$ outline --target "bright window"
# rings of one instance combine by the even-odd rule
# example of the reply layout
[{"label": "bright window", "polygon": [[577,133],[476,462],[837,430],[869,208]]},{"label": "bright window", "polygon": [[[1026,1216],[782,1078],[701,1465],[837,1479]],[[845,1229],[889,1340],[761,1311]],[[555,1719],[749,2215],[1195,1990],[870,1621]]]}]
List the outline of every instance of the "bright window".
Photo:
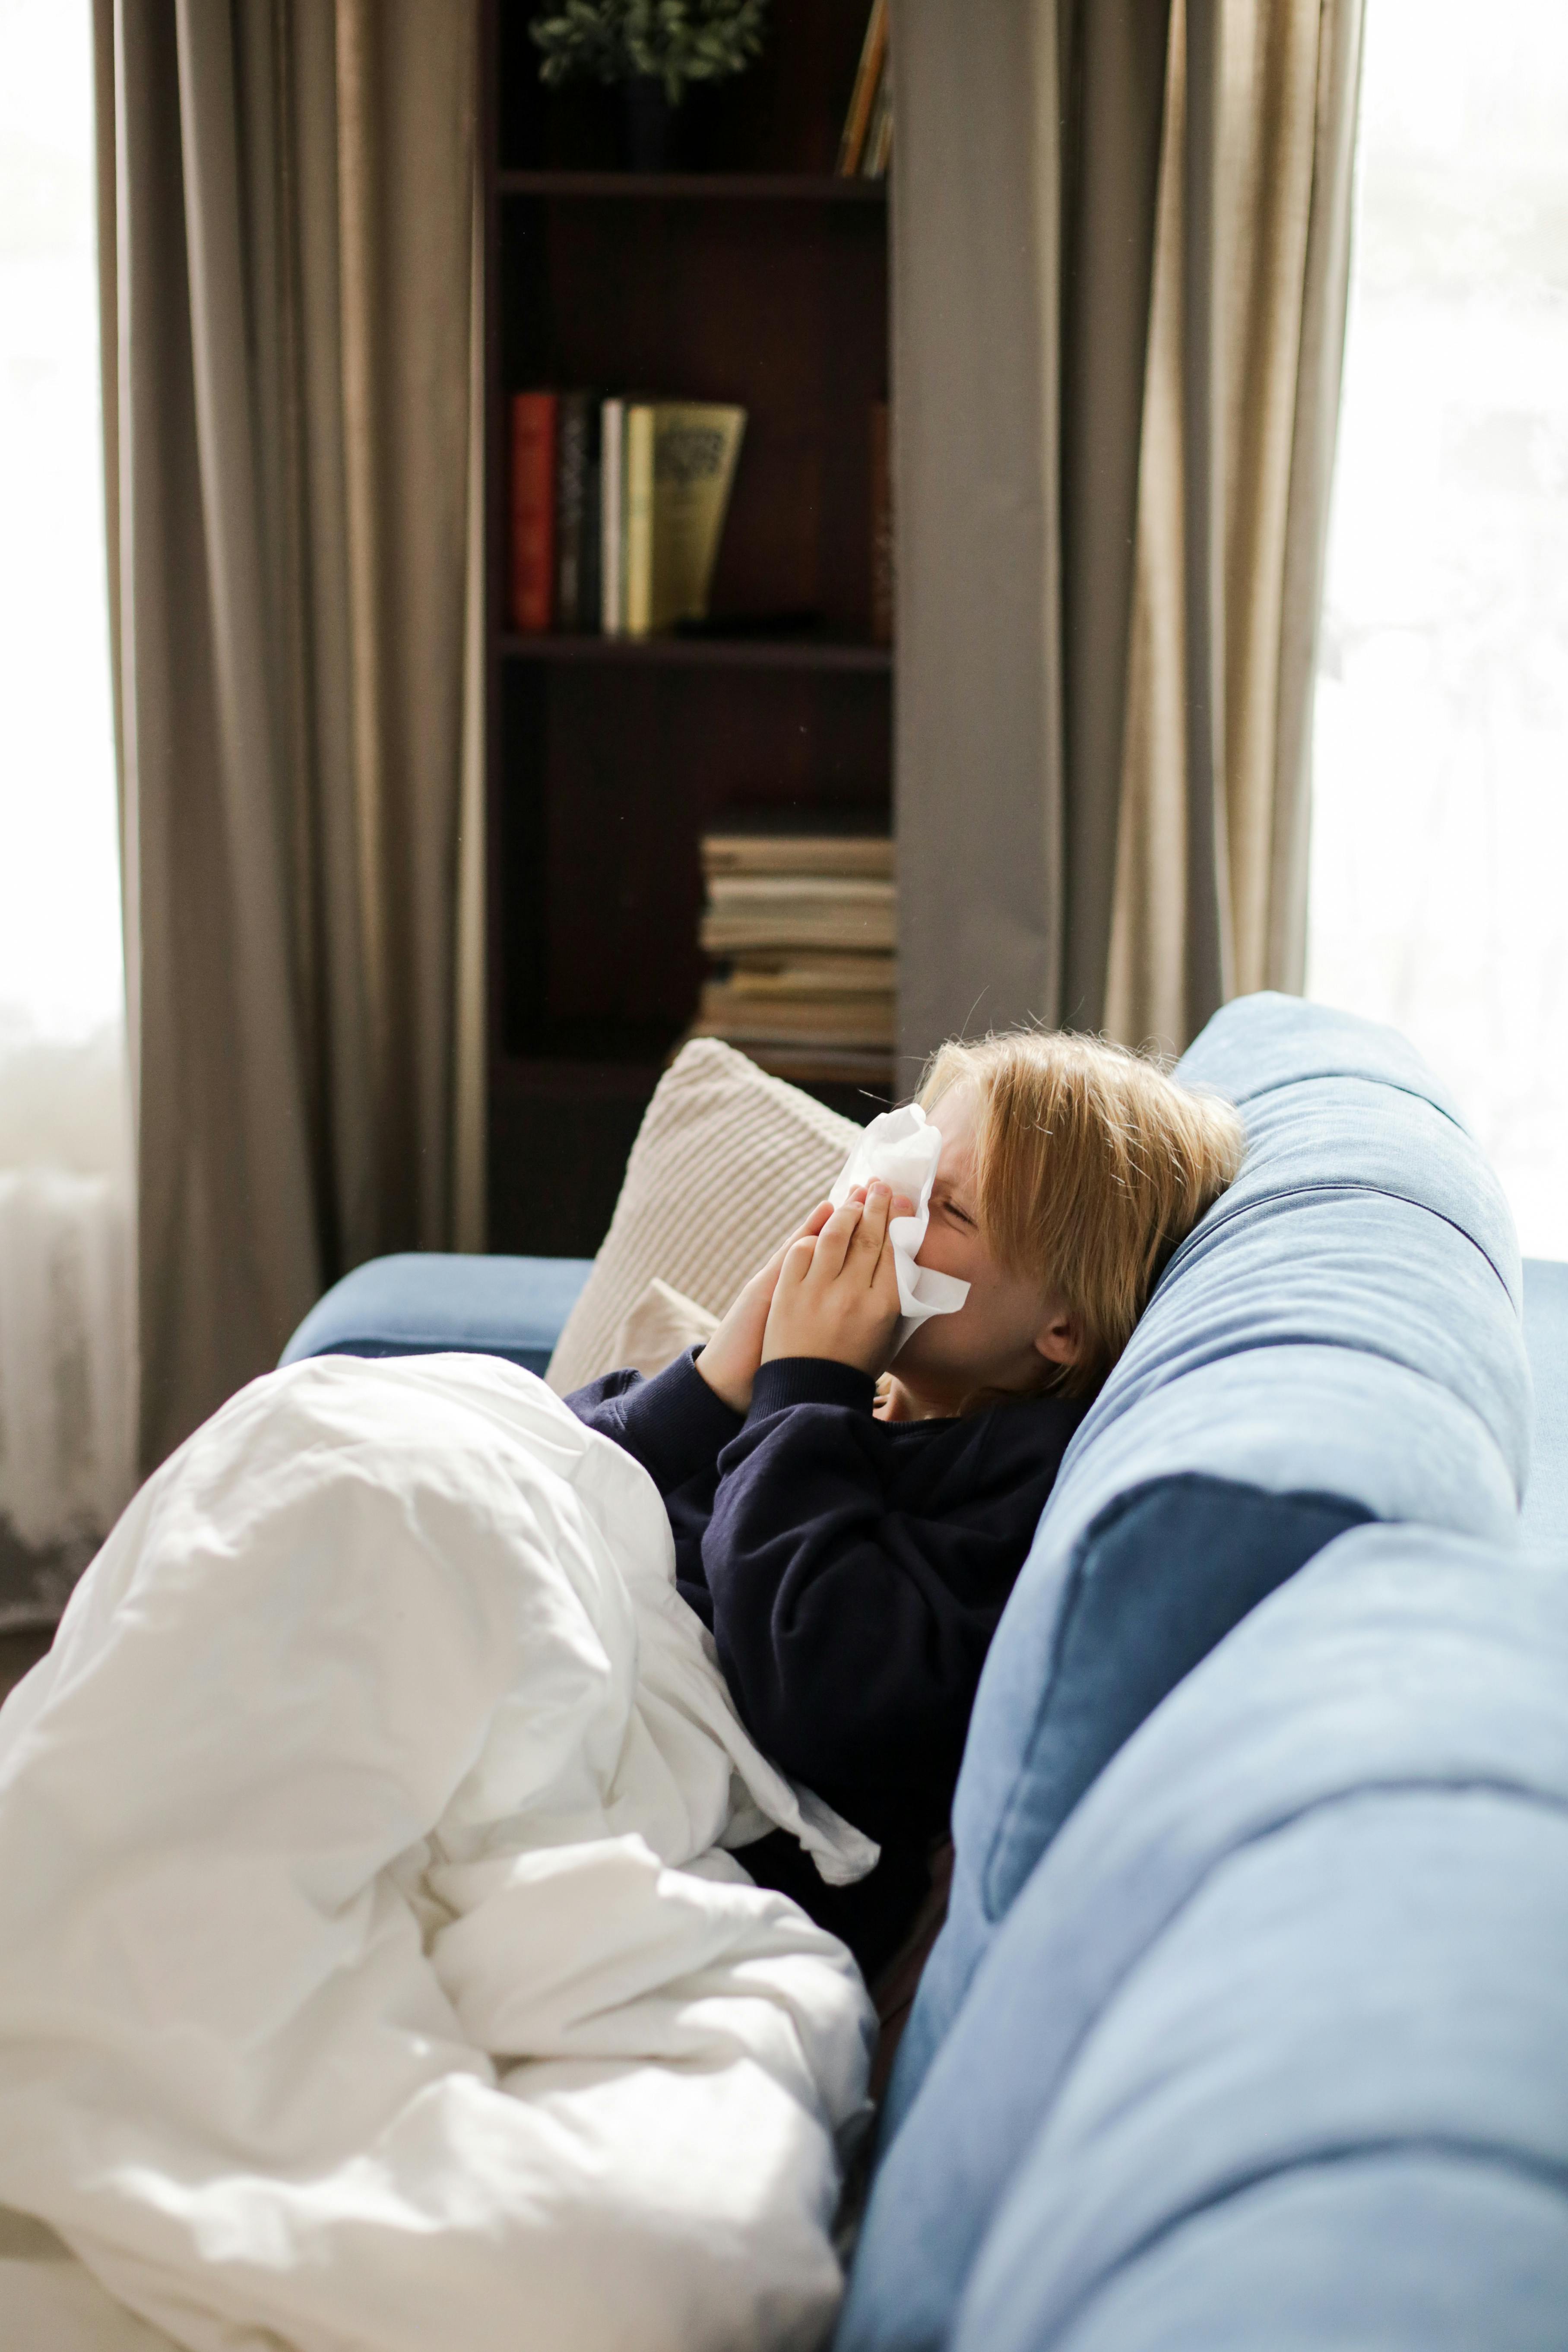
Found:
[{"label": "bright window", "polygon": [[47,1622],[132,1485],[134,1405],[130,1204],[116,805],[110,684],[99,352],[90,0],[0,0],[0,1630]]},{"label": "bright window", "polygon": [[1396,1024],[1447,1079],[1510,1193],[1527,1253],[1568,1258],[1568,8],[1552,0],[1369,0],[1350,320],[1316,719],[1310,994]]},{"label": "bright window", "polygon": [[79,1036],[121,1016],[122,982],[105,573],[89,0],[0,0],[0,1020],[22,1017],[47,1034]]}]

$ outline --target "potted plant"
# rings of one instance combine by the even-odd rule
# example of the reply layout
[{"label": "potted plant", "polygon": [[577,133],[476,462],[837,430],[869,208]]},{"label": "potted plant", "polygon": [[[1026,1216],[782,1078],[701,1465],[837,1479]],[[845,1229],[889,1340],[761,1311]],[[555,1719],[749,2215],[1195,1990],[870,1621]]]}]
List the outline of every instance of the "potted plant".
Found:
[{"label": "potted plant", "polygon": [[624,87],[633,169],[659,170],[668,163],[673,118],[691,83],[711,84],[744,71],[761,52],[765,0],[564,0],[564,5],[533,20],[530,34],[543,53],[540,74],[548,86],[580,78]]}]

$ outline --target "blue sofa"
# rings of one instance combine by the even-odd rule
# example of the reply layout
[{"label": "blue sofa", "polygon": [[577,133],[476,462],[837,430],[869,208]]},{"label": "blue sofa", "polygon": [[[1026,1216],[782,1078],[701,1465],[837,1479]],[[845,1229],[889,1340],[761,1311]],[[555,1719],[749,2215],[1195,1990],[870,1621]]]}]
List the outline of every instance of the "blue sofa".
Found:
[{"label": "blue sofa", "polygon": [[[1394,1034],[1296,1001],[1260,995],[1217,1015],[1182,1066],[1240,1103],[1251,1142],[1242,1177],[1173,1258],[1128,1350],[1077,1435],[986,1665],[955,1802],[953,1895],[894,2069],[837,2352],[1226,2352],[1237,2347],[1560,2352],[1568,2340],[1568,1265],[1521,1266],[1506,1203],[1438,1084]],[[288,1353],[483,1346],[541,1370],[586,1264],[412,1257],[361,1268],[313,1310]]]}]

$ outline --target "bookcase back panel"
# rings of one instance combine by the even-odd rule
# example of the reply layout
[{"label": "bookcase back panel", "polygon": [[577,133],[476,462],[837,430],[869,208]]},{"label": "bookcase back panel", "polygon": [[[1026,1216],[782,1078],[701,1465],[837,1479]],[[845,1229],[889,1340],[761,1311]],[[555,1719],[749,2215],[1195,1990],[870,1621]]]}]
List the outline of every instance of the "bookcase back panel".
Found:
[{"label": "bookcase back panel", "polygon": [[877,208],[842,205],[611,199],[509,199],[501,211],[502,383],[507,391],[542,383],[742,404],[749,415],[711,595],[715,615],[817,614],[831,629],[863,637],[870,629],[870,452],[872,407],[887,397],[887,270],[885,222]]},{"label": "bookcase back panel", "polygon": [[610,1223],[629,1153],[658,1077],[657,1066],[627,1073],[618,1066],[614,1087],[585,1088],[570,1065],[546,1066],[537,1069],[503,1072],[490,1091],[489,1150],[489,1209],[491,1247],[531,1255],[593,1255]]},{"label": "bookcase back panel", "polygon": [[519,666],[507,677],[509,767],[501,782],[501,919],[511,942],[503,1019],[506,1050],[518,1055],[619,1055],[630,1060],[662,1057],[693,1016],[704,964],[697,945],[701,894],[697,839],[725,810],[851,810],[885,824],[889,807],[889,701],[887,677],[719,669],[698,675],[628,666],[612,670]]}]

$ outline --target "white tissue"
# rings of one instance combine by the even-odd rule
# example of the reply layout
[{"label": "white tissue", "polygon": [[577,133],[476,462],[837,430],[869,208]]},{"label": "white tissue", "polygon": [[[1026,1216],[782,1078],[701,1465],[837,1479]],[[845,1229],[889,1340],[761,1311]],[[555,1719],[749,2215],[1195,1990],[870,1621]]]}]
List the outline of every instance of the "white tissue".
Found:
[{"label": "white tissue", "polygon": [[894,1353],[921,1324],[932,1316],[958,1311],[968,1299],[969,1283],[914,1263],[928,1227],[930,1196],[942,1148],[941,1129],[929,1122],[920,1106],[909,1106],[876,1117],[860,1134],[829,1196],[835,1207],[841,1205],[854,1189],[878,1179],[915,1202],[914,1214],[892,1219],[889,1227],[902,1314]]}]

